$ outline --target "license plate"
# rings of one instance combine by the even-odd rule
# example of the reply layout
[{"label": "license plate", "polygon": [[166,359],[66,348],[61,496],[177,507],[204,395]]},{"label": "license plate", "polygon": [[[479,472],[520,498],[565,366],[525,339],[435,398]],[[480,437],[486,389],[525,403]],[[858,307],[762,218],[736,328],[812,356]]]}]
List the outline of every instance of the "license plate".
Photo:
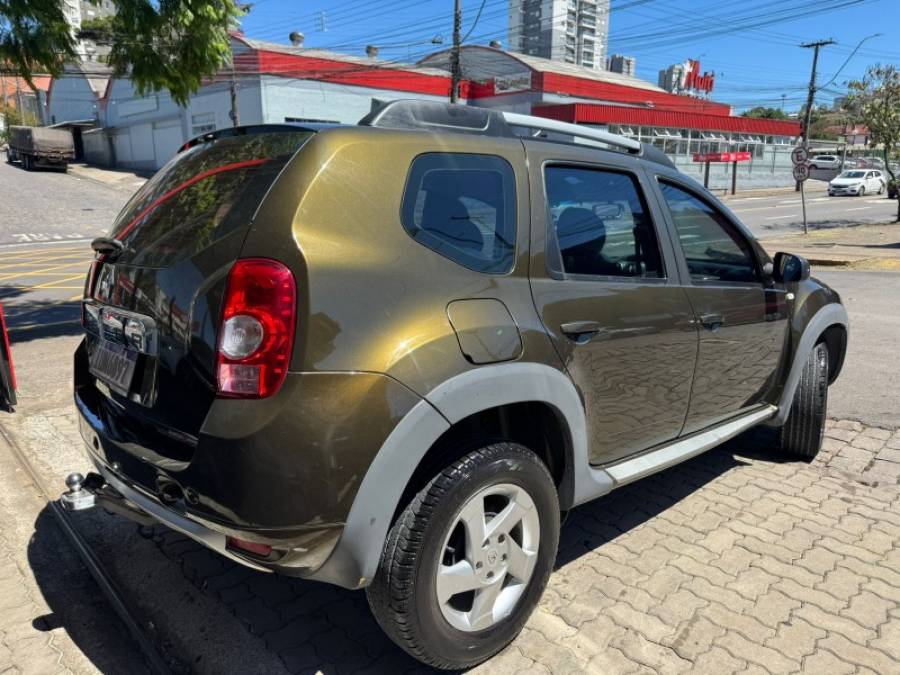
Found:
[{"label": "license plate", "polygon": [[96,345],[90,357],[89,368],[90,372],[107,384],[110,388],[123,395],[127,395],[133,375],[137,358],[137,352],[128,349],[123,346],[104,340],[99,340]]}]

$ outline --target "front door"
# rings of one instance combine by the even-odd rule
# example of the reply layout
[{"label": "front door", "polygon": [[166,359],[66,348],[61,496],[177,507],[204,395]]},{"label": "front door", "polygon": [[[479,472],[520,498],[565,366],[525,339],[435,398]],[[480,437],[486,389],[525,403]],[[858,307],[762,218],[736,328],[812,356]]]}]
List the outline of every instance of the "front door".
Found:
[{"label": "front door", "polygon": [[699,352],[690,405],[683,433],[689,434],[717,423],[762,403],[774,385],[784,344],[787,321],[785,293],[763,275],[759,256],[747,237],[725,213],[687,186],[661,177],[658,184],[680,247],[677,255],[691,280],[686,289],[700,329]]},{"label": "front door", "polygon": [[[531,173],[532,195],[546,194],[546,203],[533,199],[531,277],[534,300],[542,321],[585,403],[591,464],[607,464],[675,438],[681,430],[687,411],[697,350],[697,332],[688,298],[679,284],[674,255],[668,238],[657,236],[662,216],[655,201],[645,199],[646,177],[629,170],[633,164],[612,158],[596,164],[598,152],[543,143],[529,143],[529,161],[539,169]],[[571,161],[561,160],[569,153]]]}]

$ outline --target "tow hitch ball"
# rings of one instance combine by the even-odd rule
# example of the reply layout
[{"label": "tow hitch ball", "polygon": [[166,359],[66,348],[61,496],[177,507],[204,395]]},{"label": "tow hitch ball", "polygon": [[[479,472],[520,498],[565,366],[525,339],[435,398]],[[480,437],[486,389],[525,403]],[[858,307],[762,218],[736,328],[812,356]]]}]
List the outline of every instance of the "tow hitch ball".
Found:
[{"label": "tow hitch ball", "polygon": [[96,506],[102,507],[105,511],[125,517],[141,525],[152,525],[156,523],[155,519],[136,505],[124,498],[119,492],[106,482],[105,478],[99,474],[91,472],[86,477],[78,473],[72,473],[65,479],[68,490],[61,495],[60,501],[64,509],[71,512],[88,510]]},{"label": "tow hitch ball", "polygon": [[96,498],[95,491],[101,489],[107,482],[98,474],[90,472],[86,478],[78,472],[68,475],[65,481],[69,490],[61,495],[60,500],[64,508],[69,511],[81,511],[93,508],[96,504]]}]

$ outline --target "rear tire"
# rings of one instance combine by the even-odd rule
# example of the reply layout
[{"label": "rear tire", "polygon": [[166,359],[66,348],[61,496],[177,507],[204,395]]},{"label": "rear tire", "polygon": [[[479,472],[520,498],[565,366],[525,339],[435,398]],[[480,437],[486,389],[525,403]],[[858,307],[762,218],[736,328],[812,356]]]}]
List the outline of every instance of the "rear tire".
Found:
[{"label": "rear tire", "polygon": [[786,454],[809,461],[813,460],[820,450],[824,433],[828,386],[828,351],[825,343],[819,343],[812,349],[802,372],[789,415],[785,423],[779,430],[779,442],[781,450]]},{"label": "rear tire", "polygon": [[462,669],[476,665],[497,653],[518,635],[544,591],[556,557],[560,522],[559,503],[554,483],[544,463],[526,447],[512,442],[495,442],[471,452],[434,476],[406,507],[389,532],[376,576],[367,592],[370,607],[382,629],[399,646],[420,661],[440,669]]}]

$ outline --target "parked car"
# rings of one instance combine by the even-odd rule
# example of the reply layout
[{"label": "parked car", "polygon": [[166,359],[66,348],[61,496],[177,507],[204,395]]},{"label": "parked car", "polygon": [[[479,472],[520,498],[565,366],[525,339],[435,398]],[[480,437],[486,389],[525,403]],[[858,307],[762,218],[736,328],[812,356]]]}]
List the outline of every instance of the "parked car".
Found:
[{"label": "parked car", "polygon": [[54,168],[66,170],[69,162],[75,158],[74,142],[70,130],[45,127],[9,126],[9,140],[7,148],[7,163],[21,162],[24,169],[29,171],[38,168]]},{"label": "parked car", "polygon": [[853,170],[845,171],[828,183],[828,196],[847,195],[863,196],[868,193],[884,194],[888,182],[880,170],[873,170],[855,169]]},{"label": "parked car", "polygon": [[819,155],[810,158],[809,163],[810,169],[841,169],[841,157],[834,155]]},{"label": "parked car", "polygon": [[97,474],[69,477],[68,507],[109,506],[138,520],[157,521],[246,566],[367,590],[370,607],[385,633],[414,657],[439,668],[467,668],[496,654],[519,633],[543,593],[556,558],[562,512],[705,451],[758,424],[775,427],[775,445],[790,457],[810,462],[822,445],[828,388],[842,370],[848,334],[847,314],[836,291],[811,278],[808,262],[785,252],[770,258],[733,213],[656,149],[606,132],[529,116],[419,101],[395,101],[366,117],[358,126],[270,125],[217,131],[193,140],[130,200],[106,236],[92,242],[97,255],[86,282],[83,312],[85,335],[74,358],[74,390],[81,432]]}]

